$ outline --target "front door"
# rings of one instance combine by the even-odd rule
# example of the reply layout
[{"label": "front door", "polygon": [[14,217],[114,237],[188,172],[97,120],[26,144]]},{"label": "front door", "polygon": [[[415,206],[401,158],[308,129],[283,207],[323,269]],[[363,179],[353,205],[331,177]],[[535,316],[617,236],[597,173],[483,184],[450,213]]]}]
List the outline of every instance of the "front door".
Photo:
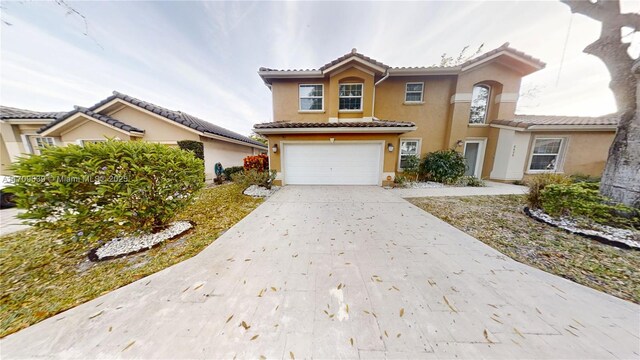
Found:
[{"label": "front door", "polygon": [[484,151],[484,140],[466,140],[464,150],[464,155],[467,167],[465,174],[467,176],[473,176],[477,178],[481,177],[483,159]]}]

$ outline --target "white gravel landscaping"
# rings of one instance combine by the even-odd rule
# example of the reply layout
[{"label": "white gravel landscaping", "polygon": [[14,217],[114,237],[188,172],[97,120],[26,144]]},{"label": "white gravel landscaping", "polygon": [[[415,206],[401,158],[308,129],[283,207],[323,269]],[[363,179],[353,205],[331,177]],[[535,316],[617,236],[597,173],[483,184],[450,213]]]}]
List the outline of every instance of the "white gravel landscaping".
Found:
[{"label": "white gravel landscaping", "polygon": [[597,224],[593,225],[594,229],[585,229],[578,226],[577,222],[573,219],[563,217],[559,218],[555,218],[545,213],[539,209],[528,209],[531,216],[546,223],[559,227],[572,233],[594,237],[598,237],[610,242],[624,244],[632,248],[640,249],[640,234],[631,230],[617,228],[609,226]]},{"label": "white gravel landscaping", "polygon": [[425,182],[407,182],[404,187],[405,188],[415,189],[436,188],[442,188],[446,186],[444,184],[436,182],[427,181]]},{"label": "white gravel landscaping", "polygon": [[278,186],[272,186],[270,190],[264,187],[256,185],[250,185],[243,193],[246,195],[254,197],[268,197],[272,195],[277,191],[281,188]]},{"label": "white gravel landscaping", "polygon": [[173,223],[166,229],[157,233],[117,238],[111,240],[95,250],[94,252],[96,260],[102,260],[133,253],[146,249],[149,249],[162,242],[175,237],[187,231],[194,226],[188,221],[178,221]]}]

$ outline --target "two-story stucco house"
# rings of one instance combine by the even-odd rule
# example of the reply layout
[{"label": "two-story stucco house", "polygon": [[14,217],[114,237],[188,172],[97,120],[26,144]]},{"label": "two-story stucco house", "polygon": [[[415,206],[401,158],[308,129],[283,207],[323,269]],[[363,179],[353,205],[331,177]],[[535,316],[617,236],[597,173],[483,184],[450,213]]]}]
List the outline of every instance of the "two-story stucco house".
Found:
[{"label": "two-story stucco house", "polygon": [[67,112],[45,113],[0,106],[2,175],[10,174],[9,165],[23,154],[37,154],[42,146],[63,146],[69,144],[81,145],[87,142],[105,141],[108,137],[125,141],[146,141],[176,146],[178,141],[187,140],[199,141],[203,143],[204,151],[205,174],[208,179],[214,178],[214,164],[220,161],[224,167],[241,166],[246,156],[259,154],[266,151],[265,145],[252,139],[180,111],[175,111],[114,91],[112,95],[87,108],[77,106],[74,110]]},{"label": "two-story stucco house", "polygon": [[269,143],[270,167],[278,171],[277,181],[282,184],[356,184],[385,185],[393,182],[396,174],[402,171],[403,159],[410,155],[424,156],[428,152],[452,148],[464,153],[468,167],[467,174],[500,181],[520,180],[528,174],[552,171],[600,176],[616,130],[617,120],[616,116],[594,117],[532,116],[515,114],[522,77],[544,68],[544,62],[504,45],[455,67],[421,67],[403,68],[391,67],[361,54],[354,50],[314,70],[278,70],[260,67],[259,74],[273,95],[273,122],[254,125],[254,131],[268,137]]}]

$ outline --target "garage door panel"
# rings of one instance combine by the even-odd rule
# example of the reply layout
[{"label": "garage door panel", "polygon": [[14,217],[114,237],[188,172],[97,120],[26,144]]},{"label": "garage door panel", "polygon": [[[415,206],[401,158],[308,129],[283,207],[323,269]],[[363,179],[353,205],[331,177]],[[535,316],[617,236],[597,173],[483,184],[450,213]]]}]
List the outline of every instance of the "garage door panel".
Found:
[{"label": "garage door panel", "polygon": [[381,174],[381,144],[373,143],[339,143],[319,144],[285,144],[283,152],[284,158],[284,176],[285,184],[298,184],[321,185],[325,184],[368,185],[378,185]]}]

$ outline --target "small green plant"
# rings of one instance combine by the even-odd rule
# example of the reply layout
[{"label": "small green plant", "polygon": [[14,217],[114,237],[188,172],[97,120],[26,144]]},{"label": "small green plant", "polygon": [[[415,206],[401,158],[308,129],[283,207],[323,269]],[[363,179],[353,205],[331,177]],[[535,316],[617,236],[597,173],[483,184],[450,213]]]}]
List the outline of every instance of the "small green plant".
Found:
[{"label": "small green plant", "polygon": [[225,176],[228,180],[232,179],[233,174],[244,171],[244,170],[243,166],[232,166],[234,167],[229,167],[225,168],[223,172]]},{"label": "small green plant", "polygon": [[204,160],[204,150],[203,143],[198,141],[190,140],[182,140],[177,142],[179,148],[183,150],[190,151],[199,159]]},{"label": "small green plant", "polygon": [[256,185],[266,187],[264,188],[270,189],[274,180],[276,179],[277,171],[273,170],[269,171],[259,171],[255,169],[250,169],[242,172],[238,172],[232,175],[233,181],[237,183],[246,189],[248,187],[252,185]]},{"label": "small green plant", "polygon": [[438,182],[450,184],[456,182],[459,178],[463,176],[466,170],[466,165],[465,158],[460,153],[453,150],[441,150],[427,154],[420,166],[420,173],[426,176],[427,179]]},{"label": "small green plant", "polygon": [[540,197],[542,208],[545,212],[553,216],[562,216],[581,217],[600,224],[626,227],[638,222],[638,218],[633,219],[634,210],[627,206],[619,204],[613,204],[599,193],[599,184],[590,182],[579,182],[570,184],[549,184],[542,191]]},{"label": "small green plant", "polygon": [[412,177],[416,182],[419,176],[420,160],[418,156],[414,155],[410,155],[403,159],[402,170],[403,174],[407,177]]},{"label": "small green plant", "polygon": [[400,187],[404,186],[407,182],[408,181],[406,177],[404,175],[396,174],[395,178],[394,179],[394,184]]},{"label": "small green plant", "polygon": [[12,188],[17,206],[27,211],[19,217],[33,221],[36,226],[58,230],[78,239],[92,240],[99,236],[107,239],[111,236],[158,230],[172,220],[177,211],[186,206],[194,194],[203,187],[203,161],[195,157],[193,153],[159,144],[138,141],[132,142],[111,140],[100,143],[88,143],[83,146],[48,147],[42,150],[41,154],[24,157],[14,164],[13,171],[19,180]]},{"label": "small green plant", "polygon": [[530,208],[541,208],[540,196],[543,189],[547,186],[553,184],[571,184],[571,179],[567,176],[562,174],[554,173],[546,173],[542,174],[534,175],[525,180],[525,184],[529,187],[529,191],[527,195],[527,202]]},{"label": "small green plant", "polygon": [[456,185],[470,187],[484,187],[485,185],[484,181],[475,177],[476,176],[462,176],[456,183]]}]

